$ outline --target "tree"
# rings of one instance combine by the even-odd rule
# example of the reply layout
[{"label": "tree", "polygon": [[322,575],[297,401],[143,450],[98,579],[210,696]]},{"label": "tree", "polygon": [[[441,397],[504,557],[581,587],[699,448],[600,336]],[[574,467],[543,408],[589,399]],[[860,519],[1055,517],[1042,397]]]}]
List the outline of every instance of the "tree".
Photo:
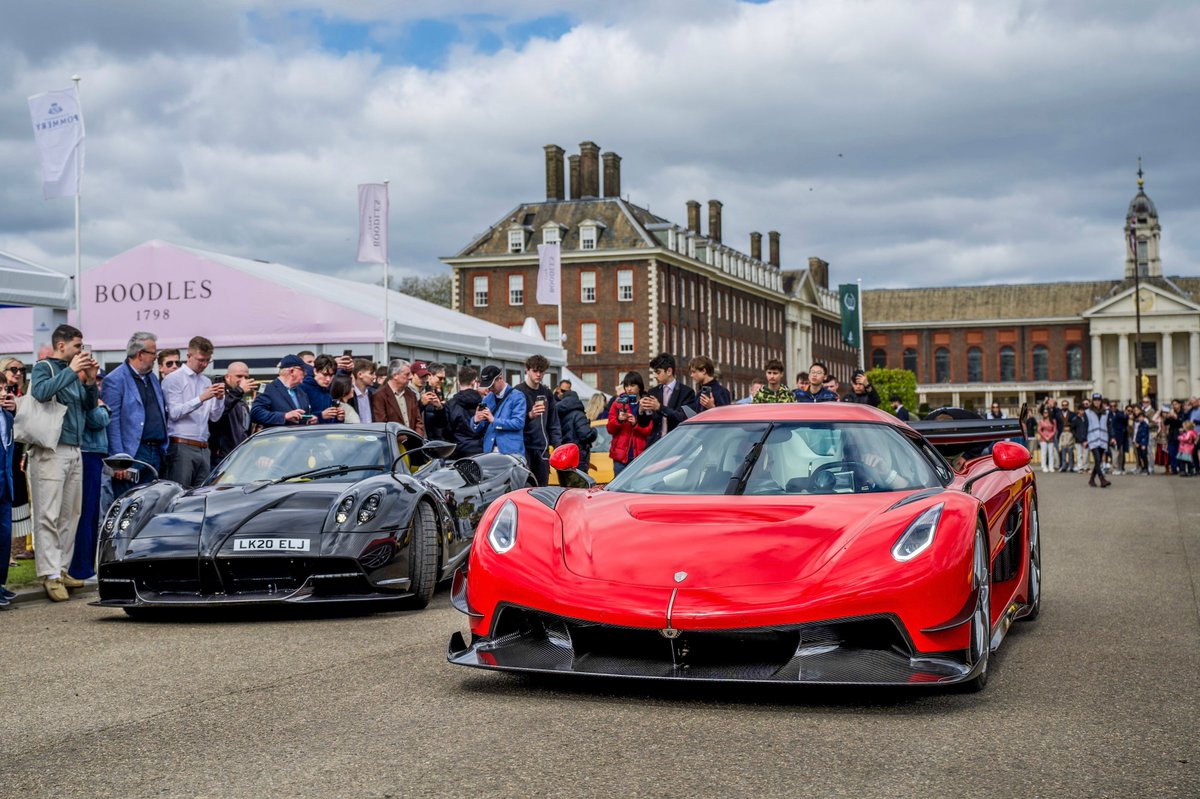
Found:
[{"label": "tree", "polygon": [[901,369],[873,368],[867,372],[868,379],[875,388],[884,403],[883,409],[893,413],[890,404],[889,399],[892,394],[898,395],[903,406],[911,412],[918,407],[917,384],[916,376],[913,372]]},{"label": "tree", "polygon": [[448,275],[438,274],[423,276],[407,276],[399,278],[392,277],[389,282],[394,290],[443,307],[450,308],[452,304],[452,278]]}]

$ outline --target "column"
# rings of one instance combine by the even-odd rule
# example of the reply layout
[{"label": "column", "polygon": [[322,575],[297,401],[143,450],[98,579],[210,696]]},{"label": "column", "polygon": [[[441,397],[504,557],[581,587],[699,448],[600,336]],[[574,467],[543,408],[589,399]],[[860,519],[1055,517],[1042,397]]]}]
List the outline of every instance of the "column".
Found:
[{"label": "column", "polygon": [[1091,339],[1091,377],[1093,385],[1092,391],[1103,391],[1103,348],[1101,334],[1092,334]]},{"label": "column", "polygon": [[1130,373],[1130,356],[1129,337],[1127,333],[1121,333],[1118,338],[1119,387],[1120,395],[1119,399],[1122,404],[1136,401],[1131,387],[1136,377]]},{"label": "column", "polygon": [[1200,332],[1192,331],[1189,336],[1189,375],[1192,396],[1200,396]]},{"label": "column", "polygon": [[1159,394],[1158,403],[1168,402],[1174,398],[1173,349],[1173,333],[1167,332],[1162,334],[1162,347],[1161,351],[1162,359],[1159,370]]},{"label": "column", "polygon": [[961,408],[961,397],[959,391],[956,390],[952,392],[951,406],[958,408]]}]

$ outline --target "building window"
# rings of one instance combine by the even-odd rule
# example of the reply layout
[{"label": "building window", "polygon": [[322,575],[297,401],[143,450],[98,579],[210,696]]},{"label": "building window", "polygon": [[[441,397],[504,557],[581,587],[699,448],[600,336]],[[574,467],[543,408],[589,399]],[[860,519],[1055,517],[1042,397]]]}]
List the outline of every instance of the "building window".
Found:
[{"label": "building window", "polygon": [[1078,381],[1083,379],[1082,347],[1076,344],[1072,344],[1066,348],[1066,356],[1067,378],[1069,380]]},{"label": "building window", "polygon": [[596,273],[593,271],[580,272],[580,303],[596,303]]},{"label": "building window", "polygon": [[618,270],[617,275],[617,282],[618,292],[617,297],[618,301],[628,302],[633,300],[633,270]]},{"label": "building window", "polygon": [[1048,349],[1043,345],[1035,345],[1032,351],[1033,379],[1036,381],[1046,381],[1049,379],[1048,374]]},{"label": "building window", "polygon": [[1000,349],[999,357],[1000,375],[1000,382],[1014,382],[1016,378],[1016,365],[1015,352],[1011,346],[1005,346]]},{"label": "building window", "polygon": [[592,250],[596,249],[597,243],[597,228],[594,226],[584,226],[580,228],[580,250]]},{"label": "building window", "polygon": [[561,346],[560,331],[558,324],[546,324],[544,330],[545,338],[547,342],[557,346]]},{"label": "building window", "polygon": [[511,230],[508,234],[508,249],[509,253],[520,253],[524,252],[525,246],[525,235],[523,230]]},{"label": "building window", "polygon": [[582,372],[580,376],[583,382],[594,388],[599,385],[598,372]]},{"label": "building window", "polygon": [[486,276],[476,276],[473,281],[474,293],[474,307],[488,307],[489,278]]},{"label": "building window", "polygon": [[597,325],[594,323],[583,323],[580,327],[580,352],[583,354],[593,354],[597,352]]},{"label": "building window", "polygon": [[902,357],[902,368],[915,374],[917,373],[917,351],[911,347],[904,350]]},{"label": "building window", "polygon": [[877,348],[872,351],[871,358],[871,368],[887,368],[887,355],[885,350],[881,348]]},{"label": "building window", "polygon": [[618,352],[624,354],[633,353],[635,348],[634,340],[635,336],[634,328],[635,326],[633,322],[618,322]]},{"label": "building window", "polygon": [[983,360],[982,351],[977,347],[971,347],[967,353],[967,383],[979,383],[983,381]]},{"label": "building window", "polygon": [[950,353],[948,349],[943,347],[936,350],[935,355],[935,373],[934,380],[938,383],[946,383],[950,381]]},{"label": "building window", "polygon": [[[1158,368],[1157,350],[1155,342],[1152,341],[1148,342],[1144,341],[1141,344],[1141,364],[1142,368]],[[1079,372],[1082,376],[1082,367]],[[1097,365],[1093,365],[1094,371]]]},{"label": "building window", "polygon": [[556,226],[552,226],[543,229],[543,244],[555,244],[560,243],[560,229]]},{"label": "building window", "polygon": [[1137,258],[1139,275],[1144,277],[1148,275],[1148,242],[1144,239],[1137,240]]},{"label": "building window", "polygon": [[523,295],[524,275],[509,275],[508,279],[509,301],[509,305],[524,305],[524,300]]}]

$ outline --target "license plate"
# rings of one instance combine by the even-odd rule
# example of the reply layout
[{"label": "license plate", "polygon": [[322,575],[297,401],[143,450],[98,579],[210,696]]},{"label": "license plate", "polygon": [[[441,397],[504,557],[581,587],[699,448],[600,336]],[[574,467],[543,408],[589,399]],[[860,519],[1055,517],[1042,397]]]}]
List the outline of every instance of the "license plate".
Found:
[{"label": "license plate", "polygon": [[308,552],[310,547],[310,540],[306,538],[236,538],[234,542],[234,552]]}]

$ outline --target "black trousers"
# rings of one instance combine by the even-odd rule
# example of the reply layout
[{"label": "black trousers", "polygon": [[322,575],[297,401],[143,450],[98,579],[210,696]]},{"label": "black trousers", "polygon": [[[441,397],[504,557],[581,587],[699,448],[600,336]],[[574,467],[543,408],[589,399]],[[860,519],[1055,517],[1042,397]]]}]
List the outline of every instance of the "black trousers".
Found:
[{"label": "black trousers", "polygon": [[544,448],[530,449],[526,448],[526,459],[531,473],[538,486],[547,486],[549,479],[549,462]]},{"label": "black trousers", "polygon": [[1103,483],[1105,478],[1103,477],[1102,468],[1106,451],[1104,448],[1096,448],[1091,450],[1093,464],[1089,482],[1094,482],[1098,476]]}]

